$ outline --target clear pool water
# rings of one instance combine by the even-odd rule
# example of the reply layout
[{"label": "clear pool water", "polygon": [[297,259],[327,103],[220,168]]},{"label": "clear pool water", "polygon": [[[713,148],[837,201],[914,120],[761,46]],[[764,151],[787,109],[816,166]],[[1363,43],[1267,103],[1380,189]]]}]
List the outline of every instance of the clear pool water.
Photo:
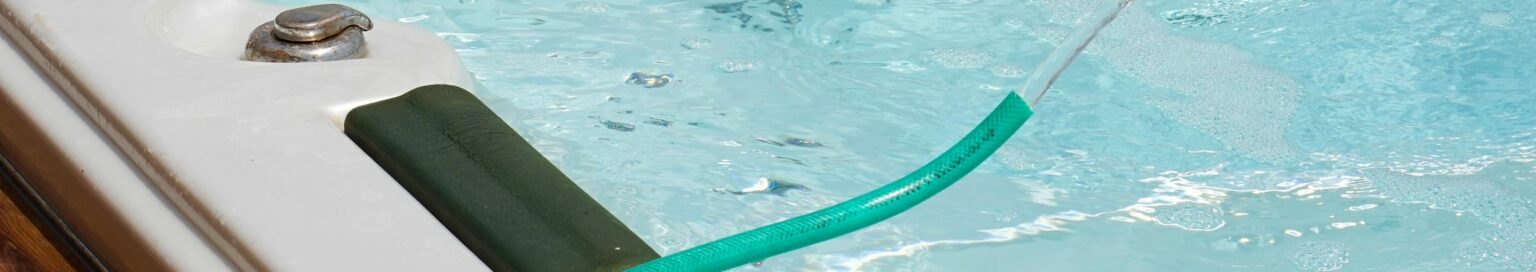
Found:
[{"label": "clear pool water", "polygon": [[[1062,77],[1021,132],[991,160],[947,192],[883,224],[739,270],[996,271],[1536,271],[1536,51],[1536,1],[1144,0],[1127,9]],[[478,84],[479,96],[582,186],[664,255],[833,204],[900,177],[949,147],[1029,72],[1097,1],[1075,0],[993,1],[989,0],[501,1],[433,1],[345,0],[379,20],[399,20],[435,31],[456,48]],[[730,194],[764,177],[805,186],[775,194]],[[634,73],[670,76],[666,84],[626,81]],[[320,0],[276,0],[292,7]]]}]

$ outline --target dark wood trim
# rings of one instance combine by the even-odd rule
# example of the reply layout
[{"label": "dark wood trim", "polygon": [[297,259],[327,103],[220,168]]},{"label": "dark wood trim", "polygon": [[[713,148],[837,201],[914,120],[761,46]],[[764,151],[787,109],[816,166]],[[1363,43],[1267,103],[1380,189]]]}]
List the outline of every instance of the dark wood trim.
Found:
[{"label": "dark wood trim", "polygon": [[[72,263],[73,271],[121,270],[126,271],[167,271],[169,267],[164,258],[140,236],[123,234],[130,226],[94,188],[84,174],[85,170],[65,157],[57,142],[50,138],[6,95],[0,94],[0,155],[8,161],[0,171],[16,182],[4,185],[7,196],[25,213],[29,206],[42,217],[32,216],[45,221],[34,220],[34,225],[43,235],[56,234],[50,240],[55,250],[64,249],[59,253]],[[47,90],[0,90],[0,92],[15,91],[51,91]]]},{"label": "dark wood trim", "polygon": [[5,193],[0,193],[0,271],[81,271],[82,263],[78,256],[68,249],[69,242],[62,239],[57,230],[49,228],[47,219],[42,218],[33,205],[24,200],[23,193],[15,186],[19,179],[14,172],[8,171],[6,162],[0,157],[0,182],[4,183],[0,188]]}]

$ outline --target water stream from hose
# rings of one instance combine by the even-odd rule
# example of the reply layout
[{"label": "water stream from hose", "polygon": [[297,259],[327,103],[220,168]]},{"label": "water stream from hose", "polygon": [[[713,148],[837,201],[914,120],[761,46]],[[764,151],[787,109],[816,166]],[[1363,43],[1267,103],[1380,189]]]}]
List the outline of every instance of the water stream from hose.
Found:
[{"label": "water stream from hose", "polygon": [[757,261],[834,238],[869,226],[904,212],[952,185],[982,163],[1004,144],[1033,114],[1032,107],[1036,105],[1059,76],[1103,28],[1134,0],[1106,0],[1105,4],[1078,24],[1073,31],[1034,71],[1022,90],[1029,96],[1022,97],[1016,92],[1010,92],[1003,100],[982,122],[950,149],[920,168],[893,182],[847,201],[817,211],[711,242],[634,267],[628,271],[665,271],[670,272],[721,271]]}]

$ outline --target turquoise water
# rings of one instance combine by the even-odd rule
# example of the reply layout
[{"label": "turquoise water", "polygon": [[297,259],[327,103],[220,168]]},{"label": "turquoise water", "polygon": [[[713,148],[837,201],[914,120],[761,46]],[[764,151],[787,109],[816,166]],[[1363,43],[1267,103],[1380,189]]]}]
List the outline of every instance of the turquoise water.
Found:
[{"label": "turquoise water", "polygon": [[[873,227],[739,270],[990,271],[1536,271],[1536,92],[1536,34],[1536,1],[1146,0],[1130,6],[1059,80],[1027,126],[976,172],[923,205]],[[398,20],[430,29],[455,46],[478,85],[478,96],[663,255],[831,205],[898,178],[949,147],[1040,62],[1096,3],[1082,0],[987,1],[983,0],[911,1],[895,0],[601,1],[343,1],[381,20]],[[801,185],[774,193],[732,194],[763,178]],[[626,82],[635,73],[670,76],[665,85]],[[294,7],[318,1],[279,0]]]}]

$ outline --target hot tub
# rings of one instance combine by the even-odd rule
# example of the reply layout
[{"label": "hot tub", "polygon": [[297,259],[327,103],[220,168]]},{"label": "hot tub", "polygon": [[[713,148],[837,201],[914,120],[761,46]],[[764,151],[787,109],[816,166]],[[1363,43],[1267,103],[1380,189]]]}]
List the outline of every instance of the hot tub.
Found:
[{"label": "hot tub", "polygon": [[320,63],[284,64],[241,61],[239,57],[249,31],[282,9],[244,0],[29,1],[0,0],[5,42],[0,44],[0,108],[30,126],[4,127],[8,139],[20,134],[45,141],[13,142],[5,152],[26,155],[27,160],[15,162],[19,171],[105,267],[130,270],[431,271],[487,270],[485,266],[342,133],[339,122],[350,107],[401,94],[419,85],[442,84],[469,85],[453,51],[430,32],[382,20],[368,34],[368,55],[361,59]]}]

